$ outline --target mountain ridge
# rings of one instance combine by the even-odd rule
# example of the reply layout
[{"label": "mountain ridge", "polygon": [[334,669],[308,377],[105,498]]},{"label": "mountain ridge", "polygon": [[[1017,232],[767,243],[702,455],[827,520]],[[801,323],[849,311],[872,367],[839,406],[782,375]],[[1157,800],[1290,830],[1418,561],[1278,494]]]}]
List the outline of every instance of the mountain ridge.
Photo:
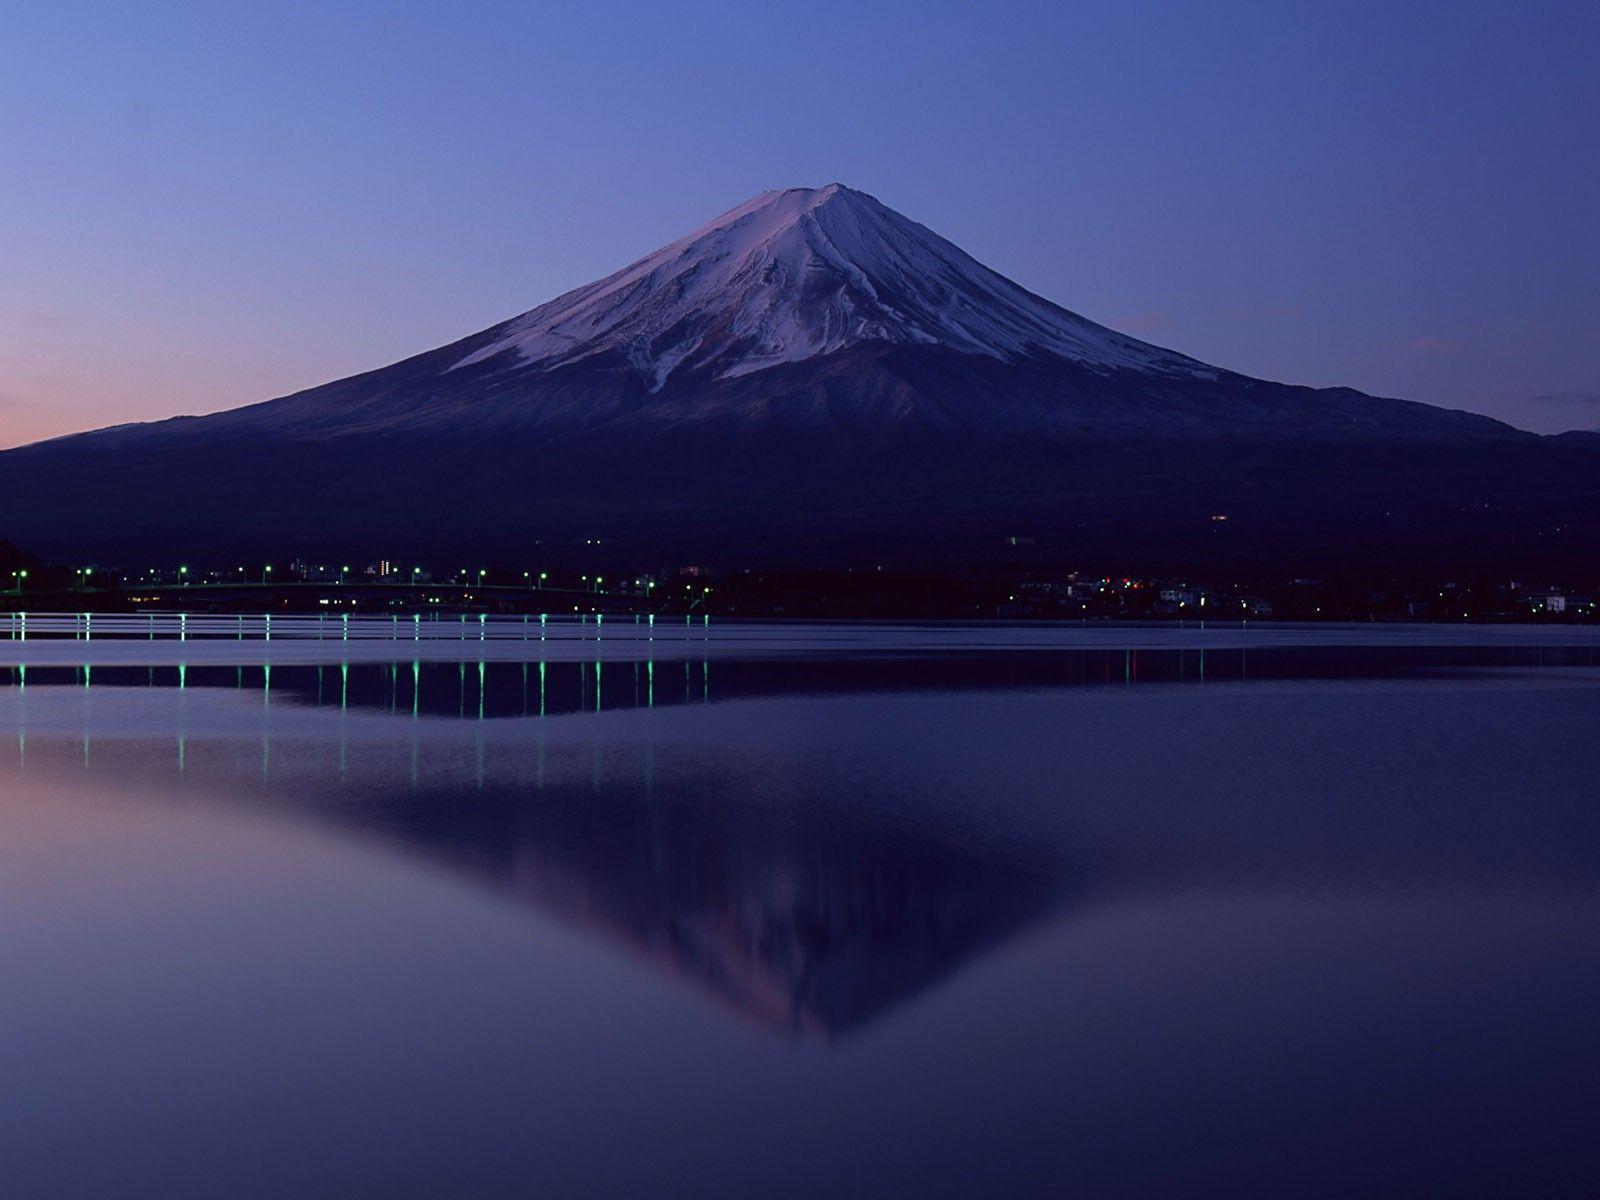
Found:
[{"label": "mountain ridge", "polygon": [[[1600,449],[1592,441],[1543,439],[1482,416],[1412,402],[1252,379],[1122,335],[1030,293],[865,193],[835,185],[763,193],[613,274],[467,337],[355,376],[221,413],[101,430],[0,453],[0,536],[80,553],[205,544],[231,550],[468,547],[485,556],[604,535],[634,553],[763,563],[803,553],[811,562],[907,555],[977,562],[1020,533],[1052,553],[1344,559],[1476,558],[1600,551]],[[1253,542],[1219,540],[1212,514],[1249,512]]]}]

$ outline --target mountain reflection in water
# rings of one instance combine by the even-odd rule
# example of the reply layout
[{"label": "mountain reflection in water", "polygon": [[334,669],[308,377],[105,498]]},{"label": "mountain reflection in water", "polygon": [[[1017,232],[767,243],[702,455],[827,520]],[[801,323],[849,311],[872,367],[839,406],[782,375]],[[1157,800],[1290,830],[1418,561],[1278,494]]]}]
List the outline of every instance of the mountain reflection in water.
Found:
[{"label": "mountain reflection in water", "polygon": [[[833,780],[813,767],[786,778],[734,757],[711,769],[670,745],[574,738],[596,718],[479,722],[390,716],[381,689],[396,671],[369,665],[362,669],[273,668],[238,689],[225,686],[233,671],[185,672],[183,702],[201,731],[155,738],[139,727],[138,702],[153,702],[169,723],[176,687],[118,688],[94,671],[89,688],[40,687],[30,672],[28,704],[76,701],[86,709],[121,711],[132,729],[71,737],[19,733],[9,766],[29,774],[76,773],[227,800],[387,845],[577,928],[597,934],[764,1027],[832,1037],[859,1028],[938,982],[1052,909],[1063,889],[1054,867],[1019,841],[909,811],[851,780]],[[478,664],[447,665],[421,686],[445,696],[459,677],[470,681],[463,710],[474,715],[485,693]],[[498,713],[521,703],[520,669],[500,663],[493,707]],[[566,664],[571,695],[583,686],[576,664]],[[501,732],[487,741],[472,732],[487,727]]]},{"label": "mountain reflection in water", "polygon": [[543,794],[495,789],[474,796],[469,804],[450,791],[394,796],[363,812],[363,822],[524,902],[622,944],[651,964],[693,982],[737,1011],[766,1025],[835,1035],[862,1025],[946,977],[965,961],[1045,912],[1056,892],[1039,865],[1001,847],[957,841],[952,832],[879,820],[810,819],[804,812],[750,812],[738,796],[648,798],[630,789],[610,787],[596,794],[573,788]]},{"label": "mountain reflection in water", "polygon": [[[794,776],[791,791],[770,794],[780,773],[738,767],[661,769],[649,743],[613,748],[600,781],[601,742],[593,744],[594,769],[546,743],[547,718],[790,695],[937,690],[949,693],[1065,686],[1200,685],[1252,679],[1414,678],[1524,664],[1527,649],[1412,648],[1352,656],[1309,649],[1271,652],[1085,650],[1057,653],[707,661],[372,663],[332,665],[8,668],[13,699],[74,696],[138,722],[134,699],[151,700],[151,733],[172,726],[174,693],[184,705],[172,749],[138,741],[138,771],[176,771],[184,781],[383,840],[580,928],[595,931],[766,1026],[835,1035],[864,1025],[1052,911],[1069,893],[1058,846],[1043,854],[992,824],[974,829],[947,817],[964,806],[883,803],[870,784],[818,770]],[[69,753],[104,771],[129,749],[95,752],[88,727]],[[1545,667],[1589,660],[1587,649],[1538,651]],[[227,711],[254,732],[242,741],[237,727],[207,728],[202,714]],[[367,723],[353,745],[344,718]],[[473,729],[517,730],[486,742]]]}]

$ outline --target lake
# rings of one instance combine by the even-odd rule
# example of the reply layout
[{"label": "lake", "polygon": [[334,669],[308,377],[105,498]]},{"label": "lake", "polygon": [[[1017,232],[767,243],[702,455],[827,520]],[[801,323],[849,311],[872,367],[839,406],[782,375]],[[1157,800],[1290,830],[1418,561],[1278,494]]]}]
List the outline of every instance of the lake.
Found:
[{"label": "lake", "polygon": [[0,1157],[7,1198],[124,1197],[1591,1196],[1600,1173],[1600,738],[1600,632],[1577,628],[698,624],[650,630],[561,624],[532,637],[504,623],[447,637],[240,636],[0,639]]}]

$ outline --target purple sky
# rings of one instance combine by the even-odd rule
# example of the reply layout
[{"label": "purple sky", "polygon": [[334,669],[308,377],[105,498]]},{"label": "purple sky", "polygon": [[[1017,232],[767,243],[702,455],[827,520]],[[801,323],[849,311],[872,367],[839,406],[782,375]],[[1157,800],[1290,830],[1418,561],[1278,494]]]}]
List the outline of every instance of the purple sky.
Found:
[{"label": "purple sky", "polygon": [[440,4],[244,5],[11,5],[0,29],[0,446],[109,423],[233,407],[368,369],[482,328],[618,267],[764,188],[846,182],[923,222],[1018,282],[1084,315],[1219,365],[1270,378],[1358,388],[1487,412],[1537,430],[1600,426],[1600,4],[1586,3],[1042,4],[807,3],[801,4]]}]

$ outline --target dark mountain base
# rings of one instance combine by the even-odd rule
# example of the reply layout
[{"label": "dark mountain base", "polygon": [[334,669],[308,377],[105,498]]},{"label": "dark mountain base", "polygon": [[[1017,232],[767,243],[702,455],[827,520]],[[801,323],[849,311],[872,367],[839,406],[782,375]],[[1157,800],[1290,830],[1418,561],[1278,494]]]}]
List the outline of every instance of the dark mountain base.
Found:
[{"label": "dark mountain base", "polygon": [[946,568],[1041,561],[1126,573],[1192,569],[1307,572],[1344,568],[1569,573],[1600,561],[1600,454],[1587,444],[1546,439],[1310,442],[1082,437],[1044,446],[1027,439],[974,440],[959,449],[934,436],[860,439],[702,431],[648,439],[502,437],[493,441],[395,437],[314,441],[257,437],[129,449],[54,443],[9,454],[0,481],[0,534],[51,558],[122,564],[305,556],[415,558],[421,561],[562,562],[577,556],[642,567],[696,563],[723,567],[883,565]]}]

